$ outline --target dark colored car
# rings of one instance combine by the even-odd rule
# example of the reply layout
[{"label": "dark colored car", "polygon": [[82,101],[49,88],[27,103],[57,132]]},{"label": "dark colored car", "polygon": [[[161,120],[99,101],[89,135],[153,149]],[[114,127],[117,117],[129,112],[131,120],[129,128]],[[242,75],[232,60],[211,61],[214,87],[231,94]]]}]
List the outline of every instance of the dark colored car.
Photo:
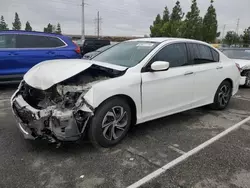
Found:
[{"label": "dark colored car", "polygon": [[111,44],[109,40],[99,39],[85,39],[81,48],[82,55],[85,55],[86,53],[94,51],[104,46],[110,45]]},{"label": "dark colored car", "polygon": [[90,59],[103,52],[103,51],[107,50],[113,46],[115,45],[113,44],[109,45],[108,45],[100,48],[94,51],[87,53],[83,56],[83,58],[88,59]]},{"label": "dark colored car", "polygon": [[35,65],[43,61],[57,59],[80,59],[81,57],[80,48],[68,37],[61,35],[38,32],[14,31],[1,31],[0,34],[0,82],[13,81],[19,81],[28,70]]}]

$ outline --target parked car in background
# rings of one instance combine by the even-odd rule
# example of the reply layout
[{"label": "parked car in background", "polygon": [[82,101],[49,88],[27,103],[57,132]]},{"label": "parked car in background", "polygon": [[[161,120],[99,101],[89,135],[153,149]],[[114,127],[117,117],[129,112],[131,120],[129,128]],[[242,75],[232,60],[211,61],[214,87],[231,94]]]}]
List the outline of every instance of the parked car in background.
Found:
[{"label": "parked car in background", "polygon": [[81,49],[82,56],[83,55],[87,54],[86,53],[94,51],[104,46],[110,45],[111,44],[109,40],[101,39],[85,39],[83,42]]},{"label": "parked car in background", "polygon": [[106,50],[112,47],[113,46],[115,45],[110,44],[112,45],[108,45],[100,48],[92,52],[86,53],[83,57],[83,58],[88,59],[90,59],[101,53]]},{"label": "parked car in background", "polygon": [[32,68],[24,77],[17,90],[12,97],[11,104],[14,113],[18,121],[18,126],[26,138],[31,139],[43,138],[51,142],[70,141],[75,141],[81,138],[86,131],[93,145],[110,147],[120,142],[126,135],[131,125],[138,124],[169,115],[205,105],[209,105],[214,109],[221,110],[226,108],[231,98],[238,90],[240,74],[235,62],[227,57],[221,52],[206,43],[194,40],[171,38],[146,38],[122,42],[103,52],[91,59],[46,61]]},{"label": "parked car in background", "polygon": [[77,59],[81,58],[80,49],[77,45],[73,43],[71,39],[63,35],[51,34],[40,32],[13,31],[12,31],[1,31],[0,34],[0,82],[13,81],[20,81],[25,73],[32,67],[37,64],[41,62],[46,60],[61,59]]},{"label": "parked car in background", "polygon": [[250,48],[221,48],[220,50],[227,56],[235,61],[239,66],[241,73],[241,78],[240,85],[246,86],[246,87],[250,88]]}]

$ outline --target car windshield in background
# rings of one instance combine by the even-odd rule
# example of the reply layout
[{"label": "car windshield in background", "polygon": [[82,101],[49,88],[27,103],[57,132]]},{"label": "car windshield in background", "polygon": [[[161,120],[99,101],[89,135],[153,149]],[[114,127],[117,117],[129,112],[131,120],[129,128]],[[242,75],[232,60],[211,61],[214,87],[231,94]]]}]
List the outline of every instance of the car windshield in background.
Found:
[{"label": "car windshield in background", "polygon": [[96,50],[98,52],[102,52],[112,47],[112,45],[108,45],[103,47],[102,47]]},{"label": "car windshield in background", "polygon": [[98,61],[109,63],[126,67],[132,67],[136,65],[147,55],[158,45],[158,43],[150,42],[149,42],[129,41],[128,42],[124,42],[116,45],[93,58],[93,60]]},{"label": "car windshield in background", "polygon": [[232,59],[243,59],[250,60],[250,49],[230,49],[226,50],[223,50],[223,53],[227,56]]}]

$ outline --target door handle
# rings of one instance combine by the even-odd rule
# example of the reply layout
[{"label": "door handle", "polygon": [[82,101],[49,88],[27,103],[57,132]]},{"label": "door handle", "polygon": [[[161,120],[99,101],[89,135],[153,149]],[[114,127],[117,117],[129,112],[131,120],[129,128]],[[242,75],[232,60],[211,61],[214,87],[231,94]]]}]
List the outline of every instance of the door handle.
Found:
[{"label": "door handle", "polygon": [[223,69],[223,66],[219,66],[215,69]]},{"label": "door handle", "polygon": [[48,51],[50,52],[47,52],[47,54],[54,54],[56,53],[52,51]]},{"label": "door handle", "polygon": [[194,73],[192,72],[187,72],[183,75],[187,76],[188,75],[192,75]]}]

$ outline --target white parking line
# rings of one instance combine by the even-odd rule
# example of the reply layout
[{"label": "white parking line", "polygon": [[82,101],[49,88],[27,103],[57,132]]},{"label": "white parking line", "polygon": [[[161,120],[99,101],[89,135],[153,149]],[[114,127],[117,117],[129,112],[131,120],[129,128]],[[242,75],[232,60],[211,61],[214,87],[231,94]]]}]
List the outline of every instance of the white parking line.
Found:
[{"label": "white parking line", "polygon": [[162,167],[158,169],[150,174],[141,179],[128,187],[126,188],[137,188],[141,186],[155,178],[159,176],[163,173],[167,171],[169,169],[175,166],[203,149],[207,147],[216,141],[225,136],[231,132],[239,128],[240,128],[240,126],[249,121],[250,121],[250,116],[240,122],[232,126],[219,134],[205,142],[193,149],[179,157]]},{"label": "white parking line", "polygon": [[182,155],[186,153],[186,152],[183,151],[178,148],[175,147],[171,145],[169,146],[168,147],[168,148],[173,150],[178,153]]}]

